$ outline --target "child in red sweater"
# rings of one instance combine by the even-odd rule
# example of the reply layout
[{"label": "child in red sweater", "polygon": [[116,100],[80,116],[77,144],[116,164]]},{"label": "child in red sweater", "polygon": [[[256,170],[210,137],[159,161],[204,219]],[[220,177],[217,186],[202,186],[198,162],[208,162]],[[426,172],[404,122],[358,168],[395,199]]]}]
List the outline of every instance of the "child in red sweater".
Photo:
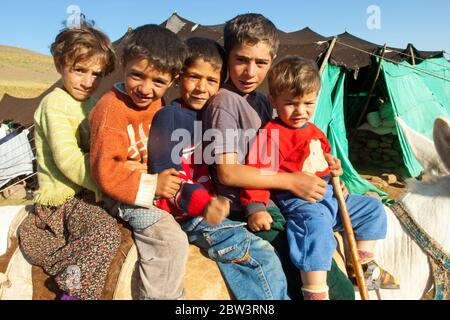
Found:
[{"label": "child in red sweater", "polygon": [[[122,65],[124,70],[124,83],[116,84],[113,89],[102,97],[90,115],[91,137],[91,168],[93,177],[103,192],[111,198],[120,202],[118,215],[132,227],[135,241],[139,253],[140,295],[141,299],[177,299],[183,297],[183,281],[188,250],[187,238],[172,215],[153,206],[154,196],[173,197],[181,185],[176,169],[170,169],[158,174],[147,174],[147,143],[151,122],[155,114],[162,106],[162,97],[181,71],[186,51],[184,43],[171,31],[156,25],[144,25],[130,32],[123,41]],[[128,165],[131,161],[140,163],[143,170],[134,170]]]},{"label": "child in red sweater", "polygon": [[[286,191],[274,190],[272,195],[283,214],[287,219],[287,234],[291,261],[300,271],[303,285],[302,290],[305,299],[319,300],[328,299],[327,272],[331,267],[333,253],[336,247],[336,241],[332,231],[343,231],[343,226],[338,211],[337,201],[333,194],[332,186],[328,183],[332,175],[337,176],[342,174],[342,168],[330,169],[330,163],[340,163],[337,159],[329,154],[331,150],[330,144],[322,131],[309,121],[314,112],[316,101],[320,88],[320,76],[315,62],[296,56],[290,56],[283,59],[273,66],[269,73],[269,99],[279,117],[268,122],[260,131],[249,152],[246,164],[265,170],[268,175],[280,172],[303,172],[320,177],[327,183],[325,196],[318,201],[310,202]],[[369,289],[398,287],[396,281],[390,274],[375,263],[373,254],[376,240],[385,238],[386,232],[386,216],[381,201],[367,196],[347,195],[346,202],[357,240],[358,251],[365,270],[365,276]],[[261,225],[270,225],[271,217],[266,209],[271,195],[269,190],[243,189],[241,195],[242,202],[253,215],[256,226]]]}]

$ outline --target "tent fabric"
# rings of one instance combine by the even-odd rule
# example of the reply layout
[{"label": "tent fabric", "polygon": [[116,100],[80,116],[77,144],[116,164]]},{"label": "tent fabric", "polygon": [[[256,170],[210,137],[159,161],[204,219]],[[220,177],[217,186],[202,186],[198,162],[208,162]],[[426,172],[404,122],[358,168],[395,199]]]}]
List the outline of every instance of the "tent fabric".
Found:
[{"label": "tent fabric", "polygon": [[344,107],[344,88],[345,74],[343,68],[328,64],[323,71],[321,78],[322,87],[319,95],[315,112],[311,121],[315,124],[325,133],[329,140],[332,150],[332,154],[336,156],[340,159],[344,173],[341,178],[345,183],[350,193],[359,194],[364,194],[370,191],[376,192],[384,198],[387,194],[379,190],[360,176],[353,167],[348,157],[348,142],[346,136],[343,105]]},{"label": "tent fabric", "polygon": [[29,132],[28,130],[24,130],[15,137],[0,145],[0,187],[1,187],[17,176],[31,174],[33,173],[33,160],[34,158],[29,141],[27,136]]},{"label": "tent fabric", "polygon": [[[432,58],[424,61],[417,65],[416,64],[416,68],[426,71],[429,73],[435,74],[441,77],[441,78],[434,77],[429,74],[419,72],[417,73],[421,78],[437,100],[449,111],[450,109],[450,62],[444,58]],[[447,81],[443,80],[442,78],[447,79]]]},{"label": "tent fabric", "polygon": [[[337,35],[337,41],[330,57],[330,62],[335,65],[343,66],[348,70],[353,70],[362,68],[371,65],[372,61],[371,56],[364,52],[375,53],[379,51],[380,45],[369,42],[355,36],[345,31],[344,33]],[[348,47],[350,46],[366,51],[362,52]]]},{"label": "tent fabric", "polygon": [[306,27],[300,30],[292,32],[284,32],[279,29],[279,35],[280,43],[287,45],[294,45],[309,44],[318,42],[322,41],[326,41],[329,39]]},{"label": "tent fabric", "polygon": [[36,98],[29,98],[31,99],[13,97],[8,94],[4,94],[4,95],[0,102],[0,122],[7,120],[13,120],[13,122],[21,124],[25,126],[31,125],[34,121],[34,113],[43,97],[53,90],[55,87],[60,85],[61,81],[59,80],[48,89]]},{"label": "tent fabric", "polygon": [[[439,96],[449,91],[450,82],[445,82],[441,85],[445,86],[444,93],[442,93],[434,82],[427,80],[427,76],[416,66],[411,66],[408,62],[404,61],[399,64],[382,61],[382,69],[390,99],[392,103],[394,117],[400,117],[411,128],[432,140],[432,132],[434,120],[441,115],[450,118],[450,109],[441,104]],[[396,123],[397,132],[402,149],[404,163],[409,173],[412,177],[416,177],[422,172],[423,168],[415,158],[409,145],[398,123]],[[430,88],[439,92],[437,97]],[[428,67],[423,65],[422,68]]]},{"label": "tent fabric", "polygon": [[391,47],[387,47],[386,54],[385,52],[385,57],[388,59],[396,62],[407,61],[411,63],[412,59],[410,55],[410,49],[412,49],[415,59],[416,63],[420,63],[424,59],[436,58],[443,57],[443,51],[420,51],[415,48],[412,44],[408,44],[406,49],[397,48]]}]

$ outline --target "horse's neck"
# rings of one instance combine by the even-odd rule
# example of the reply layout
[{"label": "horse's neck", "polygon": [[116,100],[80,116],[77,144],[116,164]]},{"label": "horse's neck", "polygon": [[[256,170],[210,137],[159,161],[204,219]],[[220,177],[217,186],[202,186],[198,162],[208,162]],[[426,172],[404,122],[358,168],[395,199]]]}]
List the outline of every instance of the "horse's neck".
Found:
[{"label": "horse's neck", "polygon": [[423,229],[435,240],[443,247],[445,251],[450,252],[450,196],[448,196],[450,188],[450,179],[441,179],[432,184],[417,184],[413,186],[412,192],[406,194],[401,200],[404,205],[410,214]]}]

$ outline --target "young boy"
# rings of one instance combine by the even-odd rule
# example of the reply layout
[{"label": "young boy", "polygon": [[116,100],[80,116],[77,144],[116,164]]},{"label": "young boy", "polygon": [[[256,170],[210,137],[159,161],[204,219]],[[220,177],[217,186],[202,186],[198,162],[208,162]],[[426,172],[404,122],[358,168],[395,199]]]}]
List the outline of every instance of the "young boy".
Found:
[{"label": "young boy", "polygon": [[177,168],[183,183],[178,193],[170,199],[160,199],[156,201],[157,206],[172,213],[179,222],[191,242],[207,251],[210,258],[216,261],[229,287],[237,299],[265,300],[270,299],[287,300],[287,283],[279,260],[272,246],[266,241],[250,233],[242,223],[226,219],[229,213],[229,204],[226,199],[214,196],[207,165],[202,163],[202,131],[195,128],[201,118],[201,110],[209,99],[216,94],[226,74],[223,49],[212,40],[201,38],[192,38],[187,40],[189,54],[186,60],[180,80],[180,97],[158,112],[153,119],[149,142],[149,172],[157,173],[169,168]]},{"label": "young boy", "polygon": [[89,165],[89,129],[87,117],[96,102],[91,96],[100,84],[102,77],[112,72],[114,68],[115,56],[109,39],[105,34],[84,23],[78,28],[65,29],[57,35],[51,49],[56,69],[61,75],[62,87],[58,87],[44,97],[34,115],[36,151],[38,165],[37,172],[39,187],[35,200],[34,212],[27,217],[19,228],[19,237],[21,249],[31,263],[40,266],[50,275],[54,277],[58,286],[63,292],[61,300],[101,299],[109,267],[120,244],[120,232],[115,220],[95,202],[101,200],[101,194],[91,176]]},{"label": "young boy", "polygon": [[[277,172],[293,172],[300,171],[314,174],[327,182],[327,190],[325,196],[313,204],[285,191],[277,191],[273,193],[279,207],[287,219],[287,233],[291,260],[300,271],[303,285],[302,290],[304,298],[308,300],[319,300],[328,299],[328,288],[326,283],[327,271],[331,269],[331,259],[337,243],[332,232],[343,230],[342,222],[338,213],[337,199],[333,196],[333,190],[329,180],[337,173],[330,170],[326,155],[330,153],[331,147],[324,133],[308,120],[313,116],[317,97],[320,89],[320,77],[317,66],[313,61],[305,60],[297,56],[289,56],[280,61],[269,71],[269,99],[279,117],[268,122],[260,132],[250,150],[246,165]],[[373,254],[376,240],[385,238],[386,232],[386,215],[380,201],[368,196],[348,195],[346,201],[350,217],[356,234],[358,251],[363,266],[369,290],[378,287],[396,287],[395,279],[373,261]],[[242,203],[270,221],[270,215],[266,210],[270,197],[270,190],[252,190],[248,189],[242,191]]]},{"label": "young boy", "polygon": [[155,196],[171,197],[178,191],[180,182],[177,171],[173,169],[152,175],[144,173],[138,167],[134,170],[128,165],[129,161],[139,162],[146,170],[147,162],[147,143],[150,125],[154,115],[160,108],[162,104],[161,98],[177,77],[182,68],[186,49],[184,43],[173,33],[167,29],[156,25],[144,25],[130,32],[123,41],[122,65],[124,72],[124,83],[117,84],[100,99],[90,116],[91,134],[91,169],[93,177],[103,192],[109,197],[120,202],[118,215],[132,227],[135,241],[139,255],[140,291],[140,299],[178,299],[183,297],[183,281],[188,250],[187,237],[178,224],[170,214],[153,206],[153,200]]},{"label": "young boy", "polygon": [[[240,188],[287,190],[308,201],[316,201],[321,199],[325,193],[326,183],[317,176],[300,172],[290,173],[277,173],[273,175],[263,175],[258,168],[245,165],[245,159],[249,145],[256,135],[257,130],[271,119],[273,112],[266,97],[255,91],[264,80],[276,54],[278,46],[278,31],[270,20],[259,14],[250,13],[237,16],[226,23],[224,30],[224,42],[228,65],[229,79],[212,99],[203,113],[203,128],[206,134],[210,128],[221,134],[222,139],[215,139],[206,147],[215,159],[215,163],[211,167],[212,178],[216,186],[218,194],[231,200],[231,219],[247,220],[249,228],[271,242],[279,253],[289,284],[291,297],[300,299],[299,273],[289,260],[284,229],[285,221],[278,208],[272,203],[269,209],[272,215],[268,224],[261,220],[259,214],[255,215],[248,211],[244,217],[244,208],[240,201]],[[334,298],[352,299],[354,296],[353,285],[339,269],[334,262],[329,278],[329,285]]]}]

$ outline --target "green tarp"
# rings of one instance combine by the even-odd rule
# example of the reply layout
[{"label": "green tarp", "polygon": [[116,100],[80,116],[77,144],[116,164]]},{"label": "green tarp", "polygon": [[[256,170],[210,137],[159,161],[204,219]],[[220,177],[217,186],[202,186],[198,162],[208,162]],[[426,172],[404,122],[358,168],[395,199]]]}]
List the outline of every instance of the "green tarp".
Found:
[{"label": "green tarp", "polygon": [[344,172],[344,174],[341,178],[345,183],[350,193],[359,194],[364,194],[369,191],[374,191],[383,196],[387,195],[376,188],[371,184],[360,176],[353,167],[348,157],[348,142],[346,136],[346,130],[345,126],[343,105],[345,73],[342,68],[328,64],[321,75],[322,88],[317,103],[316,110],[311,121],[318,126],[327,136],[330,142],[332,150],[332,154],[338,157],[341,161]]},{"label": "green tarp", "polygon": [[[432,68],[439,67],[427,61],[422,62],[420,65],[414,67],[405,61],[398,64],[382,61],[382,68],[387,88],[392,105],[394,116],[402,118],[409,127],[431,139],[434,120],[441,115],[450,118],[448,93],[450,82],[434,77],[415,68],[420,68],[430,73],[438,73]],[[412,177],[416,177],[422,172],[423,168],[415,158],[397,122],[396,127],[403,153],[403,159],[406,167],[409,173]],[[448,74],[448,69],[444,69],[441,74]]]},{"label": "green tarp", "polygon": [[[421,72],[417,73],[421,78],[433,94],[433,95],[449,112],[450,108],[450,62],[444,58],[435,58],[433,59],[428,59],[422,62],[418,65],[416,67],[425,71],[425,73]],[[435,73],[436,77],[431,75]],[[449,81],[445,81],[446,78]]]}]

